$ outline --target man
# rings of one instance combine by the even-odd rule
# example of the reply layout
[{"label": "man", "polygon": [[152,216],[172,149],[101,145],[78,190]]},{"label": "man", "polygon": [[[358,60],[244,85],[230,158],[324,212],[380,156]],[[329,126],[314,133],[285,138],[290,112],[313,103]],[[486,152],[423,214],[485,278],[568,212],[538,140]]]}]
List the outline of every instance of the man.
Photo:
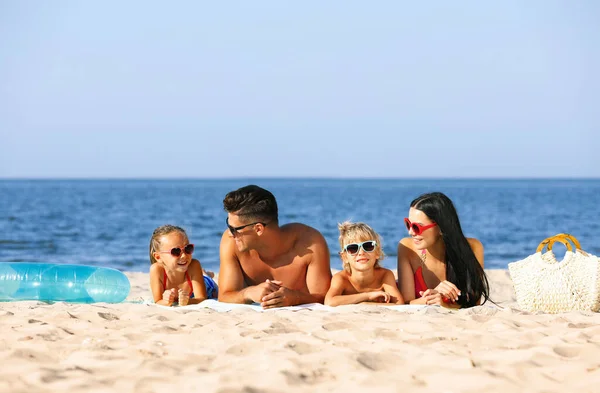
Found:
[{"label": "man", "polygon": [[223,202],[227,215],[226,221],[228,228],[223,234],[220,245],[219,301],[233,303],[260,303],[264,309],[310,303],[322,303],[331,283],[330,257],[327,244],[320,232],[304,224],[294,223],[279,226],[277,203],[272,193],[256,185],[249,185],[227,194]]}]

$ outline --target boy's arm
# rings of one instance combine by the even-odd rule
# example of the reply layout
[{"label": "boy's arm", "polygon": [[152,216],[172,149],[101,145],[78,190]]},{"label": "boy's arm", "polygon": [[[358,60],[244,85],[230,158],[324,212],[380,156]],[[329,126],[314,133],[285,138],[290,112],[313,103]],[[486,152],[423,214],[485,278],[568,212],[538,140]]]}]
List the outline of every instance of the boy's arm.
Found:
[{"label": "boy's arm", "polygon": [[396,281],[393,272],[387,268],[384,276],[382,285],[383,289],[386,293],[390,294],[391,298],[390,303],[405,304],[404,298],[398,289],[396,285]]},{"label": "boy's arm", "polygon": [[363,302],[369,301],[369,293],[360,293],[348,295],[343,295],[345,286],[347,282],[343,275],[344,275],[344,272],[339,272],[334,275],[331,281],[331,285],[325,297],[325,305],[330,306],[335,306],[353,304],[357,304]]}]

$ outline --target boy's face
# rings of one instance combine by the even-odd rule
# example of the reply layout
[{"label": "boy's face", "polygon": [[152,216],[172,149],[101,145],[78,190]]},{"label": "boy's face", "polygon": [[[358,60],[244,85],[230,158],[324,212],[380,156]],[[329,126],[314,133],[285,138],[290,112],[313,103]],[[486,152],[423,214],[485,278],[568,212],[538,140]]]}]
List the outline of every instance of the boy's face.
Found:
[{"label": "boy's face", "polygon": [[[366,272],[373,269],[375,264],[380,256],[379,251],[379,245],[377,245],[373,239],[350,239],[344,243],[344,250],[341,255],[344,262],[350,264],[352,271],[362,272]],[[358,251],[354,253],[356,249],[356,245],[359,245]],[[348,249],[347,245],[354,245],[354,247],[348,247],[351,249]]]}]

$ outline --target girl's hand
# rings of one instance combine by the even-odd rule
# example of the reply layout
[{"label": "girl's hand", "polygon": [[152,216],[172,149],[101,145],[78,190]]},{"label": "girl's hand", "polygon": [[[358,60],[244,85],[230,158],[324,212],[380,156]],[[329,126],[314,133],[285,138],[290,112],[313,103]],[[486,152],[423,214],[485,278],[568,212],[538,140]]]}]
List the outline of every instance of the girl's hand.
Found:
[{"label": "girl's hand", "polygon": [[369,301],[373,301],[385,303],[389,303],[391,298],[389,294],[382,290],[378,291],[376,291],[368,292],[368,299]]},{"label": "girl's hand", "polygon": [[180,306],[184,306],[188,305],[190,298],[190,296],[188,292],[182,289],[179,289],[178,294],[178,303]]},{"label": "girl's hand", "polygon": [[170,305],[175,301],[175,293],[174,289],[168,289],[163,292],[163,300]]},{"label": "girl's hand", "polygon": [[458,301],[458,297],[460,296],[461,292],[454,284],[450,282],[445,280],[440,283],[435,289],[436,291],[440,293],[446,298],[450,300],[454,303],[454,302]]}]

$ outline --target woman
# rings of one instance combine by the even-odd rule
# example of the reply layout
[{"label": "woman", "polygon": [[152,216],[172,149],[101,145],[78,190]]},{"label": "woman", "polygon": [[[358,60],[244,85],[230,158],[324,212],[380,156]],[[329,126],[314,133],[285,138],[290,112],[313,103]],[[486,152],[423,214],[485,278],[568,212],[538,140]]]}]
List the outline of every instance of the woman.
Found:
[{"label": "woman", "polygon": [[408,218],[404,220],[410,236],[401,240],[398,246],[398,262],[399,288],[406,302],[410,304],[419,304],[438,305],[451,308],[471,307],[480,304],[482,298],[489,299],[489,284],[483,269],[484,261],[483,246],[479,240],[465,237],[462,231],[457,213],[451,200],[441,192],[423,194],[411,202]]}]

